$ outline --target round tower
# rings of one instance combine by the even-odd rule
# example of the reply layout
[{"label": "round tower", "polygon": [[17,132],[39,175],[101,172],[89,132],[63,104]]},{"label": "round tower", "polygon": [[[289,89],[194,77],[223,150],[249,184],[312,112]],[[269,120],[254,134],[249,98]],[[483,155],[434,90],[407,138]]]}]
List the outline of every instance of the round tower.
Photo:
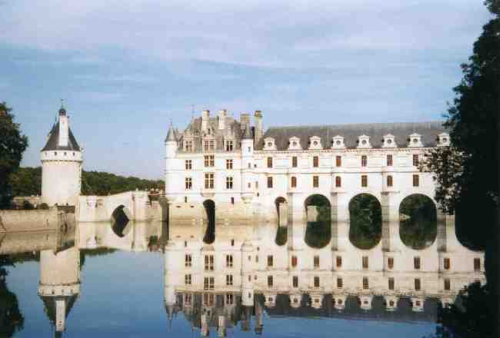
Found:
[{"label": "round tower", "polygon": [[42,173],[42,202],[50,206],[56,205],[67,205],[76,206],[81,192],[81,176],[83,161],[82,150],[78,144],[69,126],[69,118],[64,107],[60,107],[58,119],[50,131],[45,147],[41,151]]},{"label": "round tower", "polygon": [[242,253],[241,257],[242,259],[242,297],[242,305],[248,307],[254,306],[254,288],[252,274],[254,271],[253,260],[254,262],[254,248],[250,241],[246,240],[243,244],[241,249]]},{"label": "round tower", "polygon": [[66,325],[65,321],[80,292],[80,253],[76,246],[57,253],[51,250],[40,251],[40,280],[38,293],[44,304],[46,313],[55,329],[56,335],[61,335],[65,330]]},{"label": "round tower", "polygon": [[165,179],[165,195],[167,199],[174,198],[177,191],[178,191],[177,186],[178,182],[176,182],[176,170],[178,169],[176,165],[176,158],[178,145],[177,140],[174,128],[171,122],[165,141],[165,158],[166,162]]}]

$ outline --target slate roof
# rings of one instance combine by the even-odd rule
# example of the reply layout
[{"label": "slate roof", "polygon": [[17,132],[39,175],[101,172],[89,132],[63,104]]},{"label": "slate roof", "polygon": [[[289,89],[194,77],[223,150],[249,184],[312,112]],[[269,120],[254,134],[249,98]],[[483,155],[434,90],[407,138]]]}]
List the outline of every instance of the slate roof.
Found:
[{"label": "slate roof", "polygon": [[46,314],[50,321],[52,325],[55,325],[56,319],[56,301],[61,299],[66,302],[66,310],[65,317],[67,317],[77,299],[77,295],[75,293],[74,295],[62,296],[40,296],[44,304]]},{"label": "slate roof", "polygon": [[407,147],[408,143],[408,137],[415,132],[422,136],[422,142],[424,147],[433,147],[437,145],[437,138],[439,134],[447,131],[442,125],[442,121],[435,121],[431,122],[403,123],[375,123],[345,124],[318,126],[301,126],[279,127],[270,127],[265,133],[261,141],[255,148],[262,151],[265,138],[271,137],[275,139],[275,144],[278,150],[288,150],[289,139],[294,136],[300,138],[300,144],[303,149],[308,149],[310,138],[314,136],[320,137],[323,149],[329,149],[332,145],[332,138],[338,135],[344,137],[344,143],[347,148],[356,148],[359,136],[366,135],[370,137],[370,143],[373,148],[381,148],[383,137],[388,134],[394,135],[397,146],[401,148]]},{"label": "slate roof", "polygon": [[67,150],[72,151],[82,151],[76,140],[70,128],[69,131],[69,139],[68,146],[59,146],[59,122],[57,122],[52,128],[49,134],[49,137],[45,146],[41,151]]}]

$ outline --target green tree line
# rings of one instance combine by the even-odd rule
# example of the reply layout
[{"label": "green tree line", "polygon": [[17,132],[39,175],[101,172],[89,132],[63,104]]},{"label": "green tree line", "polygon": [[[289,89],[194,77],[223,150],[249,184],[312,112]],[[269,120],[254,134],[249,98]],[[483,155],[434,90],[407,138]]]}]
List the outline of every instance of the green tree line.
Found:
[{"label": "green tree line", "polygon": [[[82,195],[96,195],[101,196],[120,193],[128,191],[137,190],[164,189],[164,182],[161,180],[151,180],[143,179],[131,176],[127,177],[121,176],[106,172],[88,171],[82,171]],[[12,196],[24,196],[41,195],[41,167],[25,167],[19,169],[10,175],[9,181],[12,191]]]}]

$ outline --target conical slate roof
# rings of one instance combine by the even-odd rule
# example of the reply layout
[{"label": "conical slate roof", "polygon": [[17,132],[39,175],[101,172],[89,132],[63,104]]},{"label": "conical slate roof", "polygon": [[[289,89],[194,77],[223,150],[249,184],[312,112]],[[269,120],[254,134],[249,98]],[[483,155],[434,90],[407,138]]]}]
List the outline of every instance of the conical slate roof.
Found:
[{"label": "conical slate roof", "polygon": [[65,150],[72,151],[82,151],[76,140],[70,128],[69,131],[69,137],[68,146],[59,146],[59,122],[57,122],[52,128],[49,134],[49,137],[46,144],[42,150],[43,151]]},{"label": "conical slate roof", "polygon": [[171,123],[165,141],[165,142],[174,141],[176,142],[176,133],[174,129],[172,124]]},{"label": "conical slate roof", "polygon": [[63,299],[66,303],[66,310],[65,317],[67,317],[73,306],[77,298],[76,294],[72,295],[64,296],[40,296],[44,304],[45,312],[50,321],[52,325],[55,325],[56,319],[56,301]]}]

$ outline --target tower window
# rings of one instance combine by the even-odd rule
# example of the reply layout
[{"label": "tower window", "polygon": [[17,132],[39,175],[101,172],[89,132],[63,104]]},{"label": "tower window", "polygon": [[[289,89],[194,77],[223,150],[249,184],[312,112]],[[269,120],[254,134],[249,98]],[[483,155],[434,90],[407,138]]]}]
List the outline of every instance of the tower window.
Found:
[{"label": "tower window", "polygon": [[343,289],[343,282],[342,278],[337,278],[337,288],[341,289],[342,287]]},{"label": "tower window", "polygon": [[450,279],[444,279],[444,290],[448,291],[452,288],[451,287]]},{"label": "tower window", "polygon": [[267,258],[267,266],[269,267],[273,267],[273,257],[272,255],[268,255]]},{"label": "tower window", "polygon": [[451,265],[450,258],[444,258],[444,268],[445,270],[449,270],[451,267]]},{"label": "tower window", "polygon": [[295,168],[298,166],[298,159],[295,155],[293,158],[292,156],[292,167]]},{"label": "tower window", "polygon": [[318,269],[320,266],[320,256],[316,255],[314,257],[314,268]]},{"label": "tower window", "polygon": [[336,167],[341,167],[342,165],[342,157],[340,156],[336,156]]},{"label": "tower window", "polygon": [[192,160],[186,160],[185,163],[185,169],[188,170],[192,170]]},{"label": "tower window", "polygon": [[298,280],[298,276],[293,276],[292,283],[292,284],[294,288],[298,288],[298,284],[299,284]]},{"label": "tower window", "polygon": [[387,187],[392,187],[393,185],[393,177],[392,175],[388,175],[386,179],[387,181]]},{"label": "tower window", "polygon": [[233,169],[233,159],[226,159],[226,169],[230,169],[229,170]]},{"label": "tower window", "polygon": [[294,176],[292,176],[291,179],[291,186],[292,188],[296,188],[297,186],[297,178]]},{"label": "tower window", "polygon": [[292,256],[292,267],[297,267],[298,263],[298,259],[297,256],[293,255],[295,256]]},{"label": "tower window", "polygon": [[366,175],[362,175],[361,178],[361,186],[363,187],[367,187],[368,185],[368,176]]},{"label": "tower window", "polygon": [[317,168],[318,166],[319,168],[319,158],[318,156],[314,156],[313,159],[313,167]]},{"label": "tower window", "polygon": [[388,257],[388,269],[393,269],[394,267],[394,258],[392,257]]},{"label": "tower window", "polygon": [[413,175],[413,187],[418,187],[419,185],[419,175]]},{"label": "tower window", "polygon": [[363,256],[362,259],[362,265],[363,269],[368,269],[369,265],[369,263],[368,256]]},{"label": "tower window", "polygon": [[341,177],[340,176],[336,176],[335,179],[335,186],[338,188],[340,188],[342,184],[341,179]]},{"label": "tower window", "polygon": [[273,276],[268,276],[267,281],[268,287],[273,287]]},{"label": "tower window", "polygon": [[415,279],[414,282],[414,286],[416,291],[420,291],[421,289],[421,280],[419,279]]},{"label": "tower window", "polygon": [[363,277],[363,289],[369,289],[369,282],[368,277]]},{"label": "tower window", "polygon": [[389,154],[387,156],[387,164],[385,165],[389,166],[393,166],[393,155]]},{"label": "tower window", "polygon": [[414,269],[419,270],[420,270],[421,266],[421,264],[420,257],[414,257]]},{"label": "tower window", "polygon": [[361,158],[361,165],[362,167],[366,167],[367,165],[367,157],[366,155],[362,155]]},{"label": "tower window", "polygon": [[388,286],[389,290],[394,290],[395,286],[395,283],[394,278],[390,277],[388,280]]},{"label": "tower window", "polygon": [[269,176],[271,177],[267,177],[267,187],[269,188],[273,188],[273,177]]},{"label": "tower window", "polygon": [[315,288],[319,288],[320,286],[320,278],[317,276],[315,276],[314,279],[314,286]]},{"label": "tower window", "polygon": [[336,266],[337,268],[341,268],[342,266],[342,258],[341,256],[337,256],[336,259]]},{"label": "tower window", "polygon": [[273,158],[271,157],[267,157],[267,166],[268,168],[272,168],[273,166]]},{"label": "tower window", "polygon": [[319,176],[313,176],[313,187],[315,188],[319,188]]}]

